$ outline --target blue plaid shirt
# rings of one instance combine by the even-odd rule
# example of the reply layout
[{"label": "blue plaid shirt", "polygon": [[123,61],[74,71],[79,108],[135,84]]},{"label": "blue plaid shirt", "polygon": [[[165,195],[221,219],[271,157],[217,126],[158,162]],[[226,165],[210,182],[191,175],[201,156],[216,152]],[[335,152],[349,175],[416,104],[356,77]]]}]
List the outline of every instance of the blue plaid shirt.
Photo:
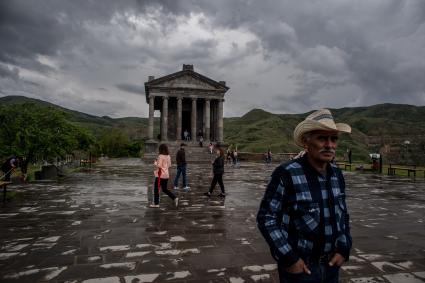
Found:
[{"label": "blue plaid shirt", "polygon": [[301,158],[283,164],[276,168],[266,189],[257,217],[258,227],[271,248],[272,255],[277,261],[285,266],[290,266],[299,259],[318,258],[323,255],[338,252],[348,260],[349,254],[352,244],[349,225],[349,217],[345,200],[345,182],[342,173],[336,166],[329,164],[325,176],[315,170],[309,163],[306,155]]}]

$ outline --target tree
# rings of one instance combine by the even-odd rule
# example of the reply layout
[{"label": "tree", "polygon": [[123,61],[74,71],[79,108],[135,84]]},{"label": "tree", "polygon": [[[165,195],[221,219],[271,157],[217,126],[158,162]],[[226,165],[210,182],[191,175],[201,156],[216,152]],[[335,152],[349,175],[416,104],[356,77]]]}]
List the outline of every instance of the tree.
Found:
[{"label": "tree", "polygon": [[101,152],[106,155],[112,157],[128,157],[129,155],[128,147],[130,146],[130,141],[128,136],[124,133],[118,129],[113,129],[104,132],[99,141]]},{"label": "tree", "polygon": [[26,103],[0,107],[0,156],[7,156],[13,154],[24,157],[24,163],[21,168],[25,173],[29,162],[35,162],[37,156],[42,156],[46,158],[64,157],[67,154],[72,153],[73,150],[87,150],[94,141],[94,138],[85,130],[67,121],[64,113],[49,107],[40,106],[33,103]]}]

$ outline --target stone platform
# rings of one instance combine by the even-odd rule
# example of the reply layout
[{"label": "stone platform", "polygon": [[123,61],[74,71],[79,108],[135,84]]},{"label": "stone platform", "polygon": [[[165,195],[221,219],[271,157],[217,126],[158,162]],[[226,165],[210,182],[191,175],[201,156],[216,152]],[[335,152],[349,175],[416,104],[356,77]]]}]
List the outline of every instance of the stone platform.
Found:
[{"label": "stone platform", "polygon": [[[58,182],[41,182],[19,187],[20,197],[0,208],[0,282],[233,282],[278,282],[276,266],[261,235],[256,227],[255,217],[267,180],[273,168],[260,163],[244,163],[238,168],[227,166],[224,180],[228,194],[225,200],[215,197],[208,199],[202,195],[207,189],[212,176],[209,166],[198,164],[188,165],[191,192],[177,192],[181,200],[181,205],[177,210],[167,197],[163,196],[160,210],[148,208],[149,186],[152,182],[152,167],[136,159],[105,160],[90,171],[75,173],[69,178]],[[351,259],[341,270],[341,282],[425,282],[425,183],[423,179],[415,181],[409,179],[347,172],[346,177],[348,188],[348,204],[352,219],[352,233],[354,240],[354,248]]]}]

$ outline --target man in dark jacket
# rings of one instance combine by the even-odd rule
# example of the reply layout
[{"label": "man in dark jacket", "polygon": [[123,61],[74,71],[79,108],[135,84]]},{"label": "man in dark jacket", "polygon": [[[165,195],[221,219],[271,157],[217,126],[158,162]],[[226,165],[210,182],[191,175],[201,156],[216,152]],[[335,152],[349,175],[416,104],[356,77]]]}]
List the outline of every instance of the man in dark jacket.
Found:
[{"label": "man in dark jacket", "polygon": [[190,188],[187,185],[186,175],[187,165],[184,148],[185,144],[181,142],[180,148],[177,153],[176,157],[177,169],[176,175],[174,181],[174,189],[177,190],[178,188],[178,183],[180,176],[181,175],[182,175],[183,181],[183,186],[185,191],[189,191]]},{"label": "man in dark jacket", "polygon": [[330,161],[334,158],[339,132],[351,132],[351,128],[346,124],[335,124],[330,111],[326,109],[322,109],[313,113],[297,126],[294,132],[294,139],[297,145],[302,146],[306,152],[303,156],[283,164],[276,168],[268,185],[257,216],[257,222],[260,230],[270,247],[272,255],[278,263],[280,282],[291,283],[315,282],[332,283],[338,283],[339,268],[348,259],[352,243],[349,224],[349,217],[345,200],[345,183],[341,171]]}]

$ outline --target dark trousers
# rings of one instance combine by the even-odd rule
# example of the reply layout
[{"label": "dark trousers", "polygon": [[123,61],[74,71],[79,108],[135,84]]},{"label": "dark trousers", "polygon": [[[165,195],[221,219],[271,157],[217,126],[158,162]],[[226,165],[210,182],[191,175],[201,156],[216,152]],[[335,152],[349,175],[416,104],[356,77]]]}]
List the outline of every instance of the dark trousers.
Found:
[{"label": "dark trousers", "polygon": [[326,263],[311,262],[307,262],[307,266],[311,272],[311,274],[303,273],[290,273],[285,270],[286,268],[278,264],[278,268],[280,280],[281,283],[338,283],[339,277],[339,271],[340,267],[331,267]]},{"label": "dark trousers", "polygon": [[[173,200],[177,197],[171,192],[167,189],[168,179],[160,179],[160,184],[162,192],[163,192],[166,194]],[[155,178],[154,187],[154,204],[157,205],[159,204],[159,198],[158,181],[158,177]]]},{"label": "dark trousers", "polygon": [[223,178],[223,174],[222,173],[220,174],[214,174],[214,175],[209,192],[212,193],[218,181],[219,186],[220,186],[222,194],[223,193],[225,193],[225,191],[222,176]]},{"label": "dark trousers", "polygon": [[181,174],[183,177],[183,187],[185,187],[187,186],[186,177],[186,164],[182,165],[179,165],[177,166],[177,170],[176,175],[174,181],[174,186],[177,187],[178,187],[178,181]]}]

